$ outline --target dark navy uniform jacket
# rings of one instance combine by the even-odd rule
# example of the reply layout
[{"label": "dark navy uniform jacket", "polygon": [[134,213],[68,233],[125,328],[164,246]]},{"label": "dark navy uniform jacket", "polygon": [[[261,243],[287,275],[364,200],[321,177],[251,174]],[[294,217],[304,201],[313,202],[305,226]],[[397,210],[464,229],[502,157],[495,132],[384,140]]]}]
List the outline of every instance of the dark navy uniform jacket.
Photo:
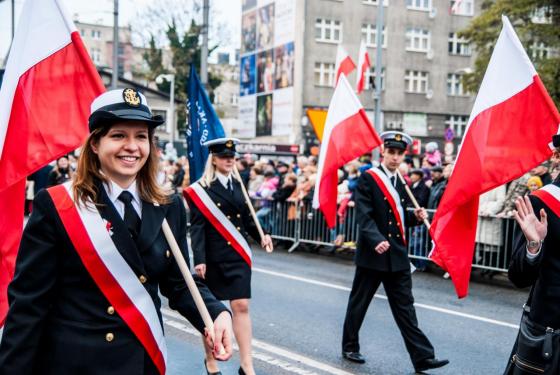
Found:
[{"label": "dark navy uniform jacket", "polygon": [[[392,210],[383,192],[374,179],[368,172],[363,172],[359,179],[355,195],[356,216],[359,228],[359,232],[355,260],[357,266],[363,267],[379,271],[390,272],[409,270],[410,266],[407,249],[398,226],[395,214]],[[402,206],[405,212],[405,227],[418,224],[413,213],[405,211],[407,207],[411,205],[410,200],[401,181],[397,178],[395,187],[400,197]],[[390,245],[389,250],[379,255],[374,249],[381,241],[388,241]],[[383,168],[379,167],[384,174]]]},{"label": "dark navy uniform jacket", "polygon": [[[244,260],[231,245],[224,238],[206,219],[194,203],[189,202],[189,207],[191,211],[190,224],[191,245],[193,250],[194,264],[218,263],[227,262],[235,262]],[[260,244],[260,236],[256,226],[251,216],[249,208],[241,190],[241,185],[237,180],[233,179],[233,195],[224,187],[220,181],[216,179],[205,190],[215,204],[232,223],[245,238],[252,237]]]},{"label": "dark navy uniform jacket", "polygon": [[[509,279],[518,287],[527,287],[535,284],[531,304],[530,318],[541,325],[560,330],[560,218],[537,197],[529,195],[536,216],[540,219],[540,211],[543,207],[547,213],[548,230],[539,255],[531,262],[527,257],[526,240],[518,224],[516,228],[514,246],[508,273]],[[560,180],[556,178],[554,185],[560,187]]]},{"label": "dark navy uniform jacket", "polygon": [[[0,347],[0,375],[47,374],[98,375],[125,374],[156,374],[157,370],[140,342],[106,299],[89,274],[67,235],[48,191],[42,191],[35,198],[33,212],[24,231],[17,259],[15,276],[7,291],[10,306]],[[101,216],[113,225],[113,242],[151,296],[161,321],[159,290],[169,301],[169,306],[184,315],[199,331],[203,330],[203,323],[161,229],[163,218],[167,218],[170,226],[187,261],[186,216],[184,205],[178,196],[174,196],[170,204],[158,206],[142,201],[142,223],[137,246],[103,188],[99,183],[100,202],[106,205],[100,208]],[[199,289],[213,319],[226,309],[198,279]]]}]

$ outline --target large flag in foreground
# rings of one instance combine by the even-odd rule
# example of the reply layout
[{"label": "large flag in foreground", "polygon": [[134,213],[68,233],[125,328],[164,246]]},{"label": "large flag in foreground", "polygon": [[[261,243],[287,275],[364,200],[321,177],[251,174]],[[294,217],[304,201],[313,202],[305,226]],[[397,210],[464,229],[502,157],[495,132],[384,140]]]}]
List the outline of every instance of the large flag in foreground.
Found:
[{"label": "large flag in foreground", "polygon": [[430,258],[449,273],[454,283],[457,295],[461,298],[467,296],[476,231],[479,195],[518,177],[551,156],[551,151],[548,145],[553,134],[557,133],[560,122],[560,116],[521,44],[507,17],[503,16],[503,28],[496,44],[476,99],[460,149],[455,167],[431,226],[431,235],[436,244]]},{"label": "large flag in foreground", "polygon": [[7,287],[13,276],[15,259],[23,227],[25,182],[27,176],[56,158],[77,148],[84,140],[88,133],[87,120],[92,100],[105,90],[102,81],[90,59],[77,30],[59,0],[27,0],[23,7],[10,52],[0,93],[0,208],[0,325],[3,325],[7,310]]},{"label": "large flag in foreground", "polygon": [[187,94],[188,98],[187,105],[189,112],[189,119],[187,127],[187,154],[189,162],[189,174],[191,183],[197,180],[202,176],[209,153],[207,147],[202,146],[202,143],[215,139],[225,137],[225,133],[222,125],[200,81],[195,68],[192,64],[188,81]]},{"label": "large flag in foreground", "polygon": [[323,213],[328,226],[332,229],[336,222],[337,193],[338,179],[337,171],[343,165],[380,145],[381,141],[359,100],[350,85],[345,75],[341,75],[330,103],[329,107],[320,150],[317,178],[313,200],[313,208],[320,208]]}]

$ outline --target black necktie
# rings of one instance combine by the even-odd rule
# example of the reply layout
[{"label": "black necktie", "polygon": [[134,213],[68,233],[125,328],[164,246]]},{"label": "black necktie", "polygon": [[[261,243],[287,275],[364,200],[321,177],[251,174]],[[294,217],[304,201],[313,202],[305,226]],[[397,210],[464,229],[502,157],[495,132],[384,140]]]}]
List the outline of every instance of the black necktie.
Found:
[{"label": "black necktie", "polygon": [[390,178],[391,184],[394,188],[395,186],[395,176],[391,176]]},{"label": "black necktie", "polygon": [[231,194],[233,195],[233,188],[232,186],[231,179],[228,179],[227,185],[227,189],[230,193]]},{"label": "black necktie", "polygon": [[131,203],[133,198],[132,194],[128,191],[124,191],[119,195],[118,199],[123,202],[125,207],[124,212],[124,221],[133,239],[136,240],[138,236],[140,229],[141,224],[141,220],[139,216]]}]

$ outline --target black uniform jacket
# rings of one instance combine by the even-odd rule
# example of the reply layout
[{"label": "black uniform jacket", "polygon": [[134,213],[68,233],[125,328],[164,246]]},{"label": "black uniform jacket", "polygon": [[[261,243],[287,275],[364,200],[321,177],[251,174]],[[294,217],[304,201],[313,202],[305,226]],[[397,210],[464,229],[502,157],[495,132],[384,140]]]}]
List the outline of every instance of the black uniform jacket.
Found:
[{"label": "black uniform jacket", "polygon": [[421,207],[426,207],[428,203],[430,193],[430,189],[428,188],[423,180],[419,180],[417,186],[415,187],[411,186],[411,190],[418,203]]},{"label": "black uniform jacket", "polygon": [[[356,216],[358,221],[359,231],[355,261],[357,266],[385,272],[391,272],[409,270],[410,266],[407,248],[397,225],[396,217],[380,187],[369,172],[363,172],[359,179],[355,195]],[[397,178],[396,189],[399,194],[405,214],[405,227],[417,224],[413,213],[407,213],[406,208],[411,204],[402,182]],[[381,242],[386,240],[390,243],[390,249],[382,254],[378,254],[374,249]],[[384,173],[383,168],[378,168]]]},{"label": "black uniform jacket", "polygon": [[[189,201],[189,207],[191,211],[190,222],[191,245],[193,250],[194,264],[218,263],[227,262],[236,262],[244,259],[237,252],[224,238],[205,217],[200,211],[194,203]],[[250,235],[260,244],[260,237],[256,226],[251,216],[249,208],[241,190],[241,185],[237,180],[233,179],[233,195],[216,179],[205,190],[215,204],[232,223],[242,235],[246,238]]]},{"label": "black uniform jacket", "polygon": [[[527,287],[535,284],[531,305],[530,319],[544,326],[560,330],[560,218],[538,198],[534,196],[529,196],[535,213],[540,219],[540,209],[544,208],[546,212],[548,225],[547,235],[537,258],[532,262],[528,260],[526,247],[527,241],[517,224],[516,229],[513,252],[508,274],[510,280],[518,287]],[[560,179],[555,180],[554,184],[560,187]]]},{"label": "black uniform jacket", "polygon": [[[16,263],[15,276],[7,291],[10,306],[0,347],[0,375],[46,374],[104,374],[157,374],[156,369],[140,342],[113,308],[93,281],[68,237],[48,192],[44,190],[35,197],[33,212],[24,231]],[[113,240],[117,248],[139,279],[146,279],[144,286],[151,296],[161,321],[159,290],[169,299],[169,306],[188,318],[198,330],[203,330],[203,323],[162,232],[162,221],[165,216],[188,262],[186,234],[186,211],[179,197],[174,195],[171,204],[158,206],[142,201],[142,223],[137,246],[108,197],[102,185],[98,185],[101,203],[106,205],[100,209],[101,216],[113,225]],[[196,282],[213,319],[226,309],[198,279]]]}]

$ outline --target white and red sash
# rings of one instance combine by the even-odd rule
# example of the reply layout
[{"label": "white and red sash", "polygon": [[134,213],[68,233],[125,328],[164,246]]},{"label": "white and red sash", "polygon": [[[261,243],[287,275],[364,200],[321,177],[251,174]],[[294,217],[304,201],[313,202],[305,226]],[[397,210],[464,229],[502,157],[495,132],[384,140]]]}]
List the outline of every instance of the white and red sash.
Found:
[{"label": "white and red sash", "polygon": [[161,375],[166,373],[166,361],[167,351],[163,332],[153,300],[138,278],[117,249],[98,210],[93,204],[86,207],[74,205],[72,186],[70,182],[48,189],[60,218],[72,243],[80,257],[85,267],[101,291],[142,344]]},{"label": "white and red sash", "polygon": [[[548,184],[540,189],[533,192],[532,195],[536,196],[542,201],[560,218],[560,188],[553,184]],[[536,213],[538,218],[540,216]]]},{"label": "white and red sash", "polygon": [[205,217],[223,237],[233,248],[247,263],[252,268],[252,252],[250,247],[246,240],[243,236],[212,200],[211,198],[202,186],[197,181],[184,190],[184,192],[188,197],[197,207]]},{"label": "white and red sash", "polygon": [[370,168],[367,172],[374,178],[385,197],[390,206],[395,217],[402,237],[405,244],[406,244],[405,230],[404,221],[404,210],[401,204],[400,196],[395,188],[391,183],[387,175],[377,168]]}]

